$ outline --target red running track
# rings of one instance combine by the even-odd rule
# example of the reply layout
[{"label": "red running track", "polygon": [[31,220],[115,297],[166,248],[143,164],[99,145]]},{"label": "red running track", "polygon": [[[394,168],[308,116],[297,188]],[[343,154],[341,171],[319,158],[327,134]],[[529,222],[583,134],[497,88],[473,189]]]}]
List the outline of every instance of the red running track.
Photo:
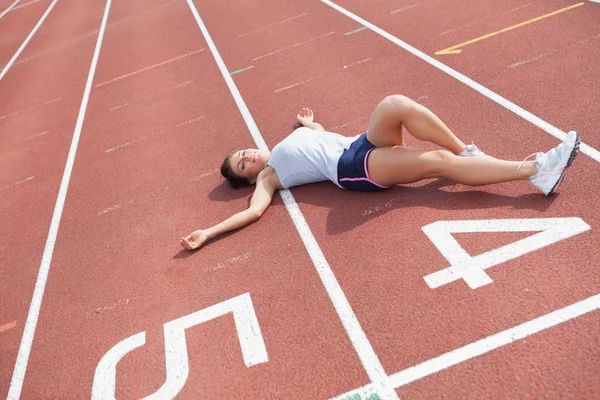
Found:
[{"label": "red running track", "polygon": [[[194,229],[212,225],[247,206],[251,190],[230,191],[216,170],[227,150],[255,146],[206,41],[185,1],[113,2],[103,42],[21,394],[22,398],[85,398],[91,394],[100,361],[118,342],[145,331],[145,344],[125,355],[116,366],[114,391],[117,397],[139,398],[157,391],[166,380],[164,342],[163,325],[233,298],[250,301],[260,333],[254,328],[254,361],[244,363],[236,328],[230,314],[186,329],[189,369],[179,398],[329,398],[349,393],[345,398],[368,398],[374,367],[379,363],[392,392],[403,398],[561,397],[590,398],[598,391],[598,311],[593,311],[505,346],[402,385],[394,375],[426,361],[600,293],[594,192],[598,186],[599,162],[581,153],[556,196],[547,200],[525,181],[474,189],[444,181],[429,181],[368,195],[341,191],[328,182],[292,189],[295,198],[377,358],[364,360],[365,349],[353,345],[326,290],[279,196],[262,219],[253,226],[216,240],[194,254],[178,250],[178,237]],[[371,109],[388,93],[404,93],[432,109],[465,141],[475,140],[479,147],[496,157],[518,159],[555,145],[557,139],[376,34],[362,26],[323,3],[289,4],[250,1],[234,7],[216,1],[195,5],[269,148],[287,135],[297,109],[309,105],[325,127],[349,136],[365,130]],[[0,92],[12,94],[1,106],[3,184],[1,258],[3,267],[0,330],[3,361],[0,366],[1,395],[8,392],[50,221],[105,5],[96,3],[75,5],[59,2],[19,59],[0,84]],[[438,221],[573,218],[591,229],[485,270],[493,282],[472,290],[462,279],[431,289],[423,278],[450,265],[422,228]],[[542,53],[554,27],[531,25],[529,31],[517,35],[527,46],[506,35],[493,39],[521,49],[503,63],[479,49],[477,59],[439,59],[553,124],[581,130],[583,141],[594,146],[598,139],[589,125],[594,116],[589,107],[557,107],[554,100],[571,89],[567,80],[535,85],[537,92],[524,89],[525,76],[504,71],[502,65]],[[425,2],[391,15],[391,11],[412,5],[404,2],[353,3],[339,4],[428,53],[459,43],[437,33],[467,25],[462,8],[446,2]],[[553,10],[552,5],[495,3],[489,14],[470,17],[486,22],[467,39]],[[454,237],[470,255],[481,254],[529,236],[534,232],[508,233],[454,233]],[[582,53],[562,65],[574,76],[597,61],[593,53]],[[418,31],[393,22],[392,17],[412,9],[410,22],[424,28]],[[597,92],[578,92],[578,104],[593,104]],[[582,33],[590,30],[586,19],[566,25]],[[553,68],[542,59],[526,68]],[[96,385],[111,393],[108,381],[97,378]],[[492,21],[487,17],[498,14],[512,21]],[[581,7],[597,13],[598,6],[590,2]],[[428,145],[407,137],[408,145]],[[563,230],[577,223],[570,219]]]}]

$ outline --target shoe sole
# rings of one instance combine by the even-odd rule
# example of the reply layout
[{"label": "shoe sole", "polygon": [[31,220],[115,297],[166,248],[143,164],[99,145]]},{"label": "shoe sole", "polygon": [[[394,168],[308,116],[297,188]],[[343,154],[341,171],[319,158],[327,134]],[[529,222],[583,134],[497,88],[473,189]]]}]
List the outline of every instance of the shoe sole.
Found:
[{"label": "shoe sole", "polygon": [[561,183],[562,183],[566,169],[570,167],[572,163],[575,159],[577,155],[579,150],[580,144],[579,134],[577,132],[576,135],[575,143],[573,149],[565,166],[561,174],[561,175],[553,187],[547,195],[548,196],[549,196],[553,195],[558,188]]}]

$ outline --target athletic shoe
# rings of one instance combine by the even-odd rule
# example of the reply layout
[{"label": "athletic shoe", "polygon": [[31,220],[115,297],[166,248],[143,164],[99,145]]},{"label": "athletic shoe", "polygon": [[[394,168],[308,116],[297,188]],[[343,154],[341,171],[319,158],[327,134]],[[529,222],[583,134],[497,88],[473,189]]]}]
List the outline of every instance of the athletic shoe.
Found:
[{"label": "athletic shoe", "polygon": [[474,144],[469,144],[471,145],[466,145],[466,147],[459,155],[459,156],[464,157],[483,157],[487,155],[477,148]]},{"label": "athletic shoe", "polygon": [[547,196],[551,196],[557,189],[564,177],[565,170],[571,165],[577,155],[580,145],[579,134],[574,131],[570,131],[567,135],[562,143],[546,153],[536,153],[527,157],[524,162],[531,156],[536,156],[534,163],[538,172],[529,178],[532,184],[543,192]]}]

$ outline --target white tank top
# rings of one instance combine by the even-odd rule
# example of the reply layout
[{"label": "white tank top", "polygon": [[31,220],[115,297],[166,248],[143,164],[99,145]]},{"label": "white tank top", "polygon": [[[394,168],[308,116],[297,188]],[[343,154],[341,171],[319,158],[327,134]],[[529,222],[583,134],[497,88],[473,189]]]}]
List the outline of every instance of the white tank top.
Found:
[{"label": "white tank top", "polygon": [[335,133],[315,131],[304,126],[293,131],[288,137],[274,147],[270,155],[268,165],[274,168],[281,184],[286,189],[296,186],[320,181],[329,180],[341,187],[338,182],[337,167],[338,161],[344,150],[349,148],[352,142],[356,140],[360,135],[353,137],[346,137]]}]

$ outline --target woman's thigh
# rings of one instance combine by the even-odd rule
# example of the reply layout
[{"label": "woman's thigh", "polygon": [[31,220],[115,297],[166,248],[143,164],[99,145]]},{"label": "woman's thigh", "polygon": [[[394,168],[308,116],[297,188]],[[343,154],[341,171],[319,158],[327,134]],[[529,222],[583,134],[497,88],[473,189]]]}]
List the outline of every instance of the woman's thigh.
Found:
[{"label": "woman's thigh", "polygon": [[387,97],[377,105],[372,114],[369,124],[367,136],[369,141],[377,147],[393,146],[398,145],[403,145],[403,132],[402,115],[410,106],[410,100],[404,96],[398,95],[392,95]]},{"label": "woman's thigh", "polygon": [[370,179],[380,185],[387,186],[415,182],[423,179],[439,177],[444,167],[450,160],[451,154],[441,150],[426,150],[407,147],[395,146],[393,147],[382,147],[374,149],[370,154],[367,162]]}]

